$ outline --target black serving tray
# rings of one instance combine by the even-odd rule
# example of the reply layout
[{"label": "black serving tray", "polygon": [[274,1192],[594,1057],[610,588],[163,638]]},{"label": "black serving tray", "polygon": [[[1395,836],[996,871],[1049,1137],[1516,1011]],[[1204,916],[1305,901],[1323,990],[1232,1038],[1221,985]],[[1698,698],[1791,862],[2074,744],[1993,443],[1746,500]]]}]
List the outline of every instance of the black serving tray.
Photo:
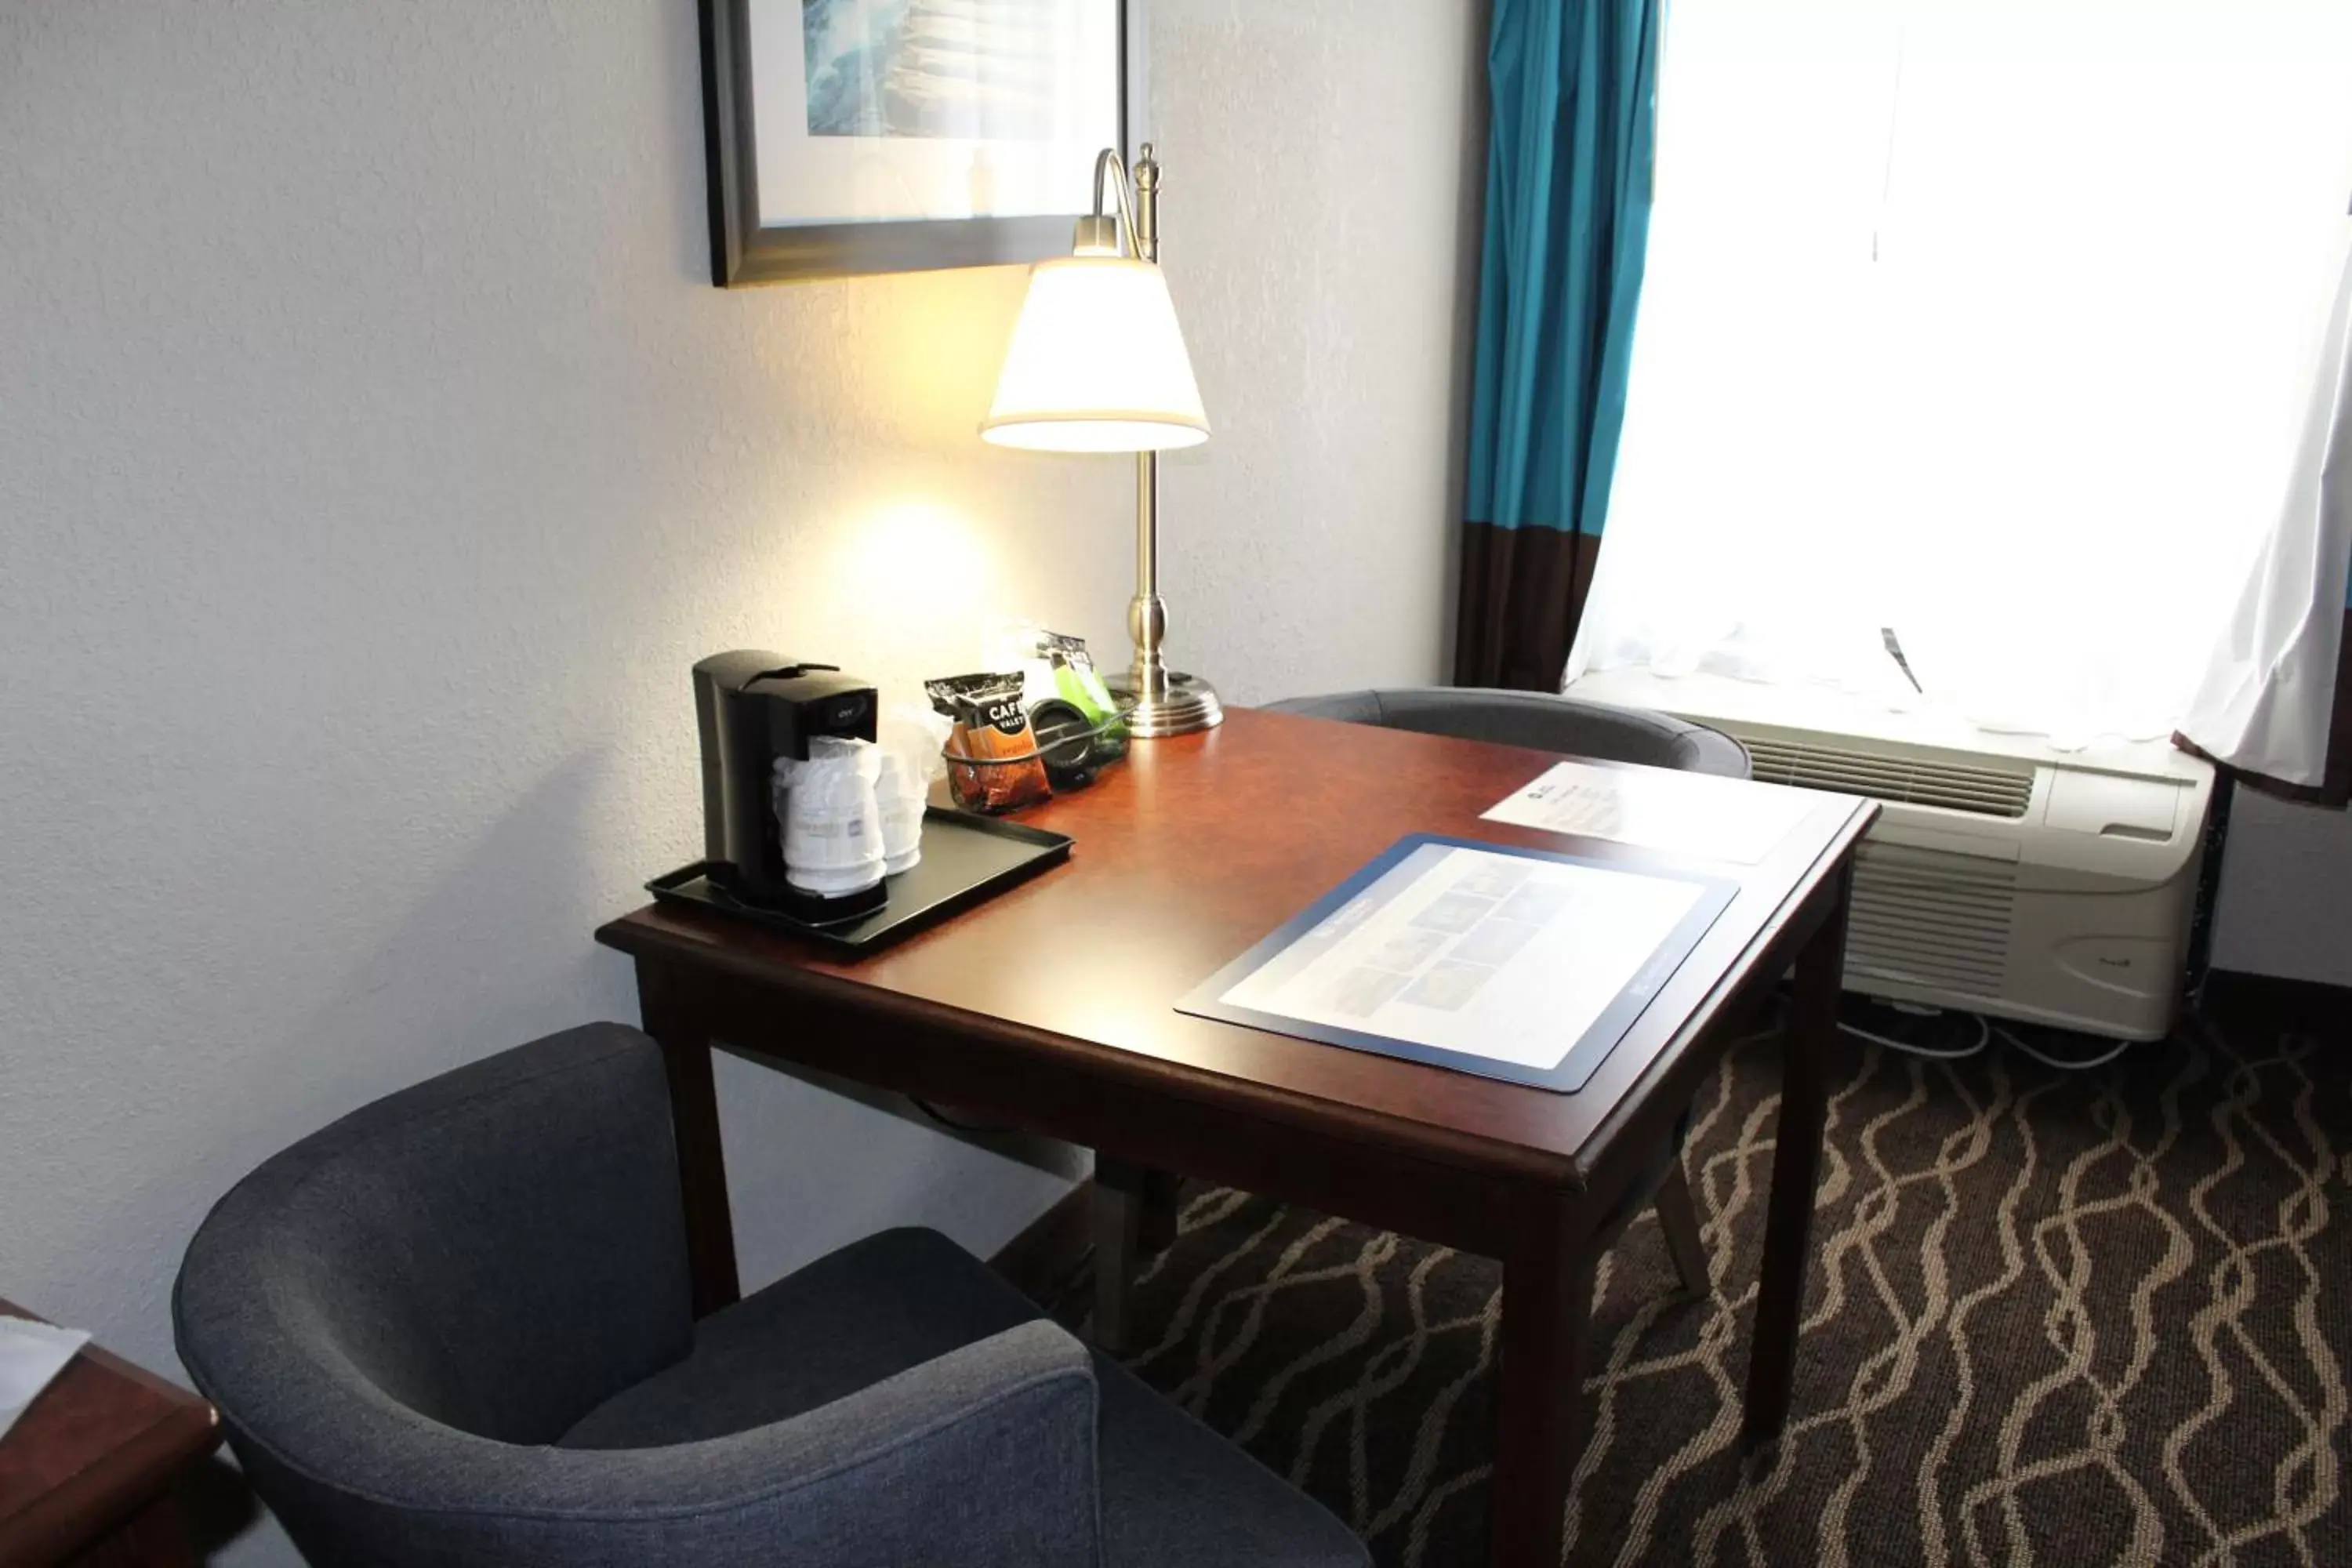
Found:
[{"label": "black serving tray", "polygon": [[657,901],[694,905],[790,933],[853,956],[871,952],[949,918],[1067,858],[1074,842],[1070,836],[931,804],[927,809],[920,862],[907,872],[886,879],[887,900],[879,910],[845,923],[815,925],[785,911],[743,902],[712,883],[706,875],[709,862],[696,862],[646,884]]}]

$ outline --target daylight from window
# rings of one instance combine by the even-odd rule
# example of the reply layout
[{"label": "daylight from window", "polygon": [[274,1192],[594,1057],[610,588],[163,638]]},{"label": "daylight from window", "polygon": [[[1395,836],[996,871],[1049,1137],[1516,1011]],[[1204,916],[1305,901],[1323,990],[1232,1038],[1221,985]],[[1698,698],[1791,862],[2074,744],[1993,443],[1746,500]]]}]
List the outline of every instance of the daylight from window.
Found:
[{"label": "daylight from window", "polygon": [[2352,0],[1675,0],[1661,69],[1657,190],[1625,423],[1596,583],[1570,671],[1631,667],[1834,684],[1900,705],[1920,702],[1885,649],[1881,629],[1893,628],[1928,697],[1990,728],[2045,734],[2060,744],[2170,732],[2278,508],[2352,219]]}]

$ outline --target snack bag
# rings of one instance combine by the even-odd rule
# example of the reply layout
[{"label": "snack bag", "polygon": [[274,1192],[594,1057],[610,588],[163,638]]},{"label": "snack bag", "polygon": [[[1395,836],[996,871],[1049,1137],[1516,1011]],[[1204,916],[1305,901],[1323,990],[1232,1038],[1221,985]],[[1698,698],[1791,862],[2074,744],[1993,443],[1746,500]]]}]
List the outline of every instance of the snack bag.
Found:
[{"label": "snack bag", "polygon": [[1017,618],[994,622],[984,638],[981,657],[991,670],[1020,671],[1023,679],[1023,706],[1029,709],[1056,695],[1055,671],[1045,647],[1048,637],[1035,623]]},{"label": "snack bag", "polygon": [[1057,695],[1078,709],[1092,722],[1099,723],[1116,715],[1116,704],[1103,679],[1097,670],[1083,637],[1041,631],[1038,645],[1051,665]]},{"label": "snack bag", "polygon": [[1023,681],[1019,672],[974,674],[928,681],[925,688],[934,708],[953,722],[946,747],[951,789],[961,805],[992,813],[1010,811],[1050,798],[1051,789],[1022,700]]}]

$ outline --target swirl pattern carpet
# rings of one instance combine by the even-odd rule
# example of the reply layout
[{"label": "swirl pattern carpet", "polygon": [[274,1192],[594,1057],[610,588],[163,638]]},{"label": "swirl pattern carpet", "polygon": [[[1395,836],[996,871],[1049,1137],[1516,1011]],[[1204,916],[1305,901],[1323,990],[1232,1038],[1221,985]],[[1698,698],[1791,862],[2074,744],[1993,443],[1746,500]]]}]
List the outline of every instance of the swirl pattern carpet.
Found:
[{"label": "swirl pattern carpet", "polygon": [[[2343,1495],[2352,1306],[2352,1043],[2201,1026],[2087,1073],[2058,1072],[2001,1046],[1963,1061],[1932,1062],[1850,1040],[1836,1063],[1794,1410],[1781,1443],[1748,1456],[1737,1440],[1775,1121],[1778,1047],[1769,1036],[1744,1044],[1698,1100],[1686,1160],[1711,1258],[1713,1290],[1704,1301],[1679,1296],[1655,1220],[1644,1215],[1616,1246],[1596,1281],[1595,1431],[1569,1510],[1575,1564],[2352,1564],[2352,1512]],[[1176,1245],[1151,1261],[1137,1289],[1137,1372],[1352,1522],[1383,1565],[1483,1563],[1501,1279],[1496,1263],[1229,1190],[1188,1187]]]}]

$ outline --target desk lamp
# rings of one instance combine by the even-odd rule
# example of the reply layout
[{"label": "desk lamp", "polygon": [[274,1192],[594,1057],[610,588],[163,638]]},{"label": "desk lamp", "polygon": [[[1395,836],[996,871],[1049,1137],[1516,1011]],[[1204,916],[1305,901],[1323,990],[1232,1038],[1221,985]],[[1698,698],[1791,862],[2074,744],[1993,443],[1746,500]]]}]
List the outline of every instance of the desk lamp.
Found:
[{"label": "desk lamp", "polygon": [[[1158,453],[1204,442],[1210,429],[1158,255],[1159,165],[1148,142],[1134,167],[1131,195],[1128,171],[1114,149],[1097,156],[1093,215],[1077,222],[1073,255],[1034,265],[982,437],[995,445],[1035,450],[1138,454],[1137,589],[1128,615],[1134,656],[1126,676],[1108,682],[1128,713],[1129,733],[1146,739],[1191,733],[1219,724],[1223,714],[1213,689],[1196,677],[1169,669],[1161,654],[1167,616],[1157,581]],[[1117,207],[1107,211],[1107,194],[1116,189]]]}]

